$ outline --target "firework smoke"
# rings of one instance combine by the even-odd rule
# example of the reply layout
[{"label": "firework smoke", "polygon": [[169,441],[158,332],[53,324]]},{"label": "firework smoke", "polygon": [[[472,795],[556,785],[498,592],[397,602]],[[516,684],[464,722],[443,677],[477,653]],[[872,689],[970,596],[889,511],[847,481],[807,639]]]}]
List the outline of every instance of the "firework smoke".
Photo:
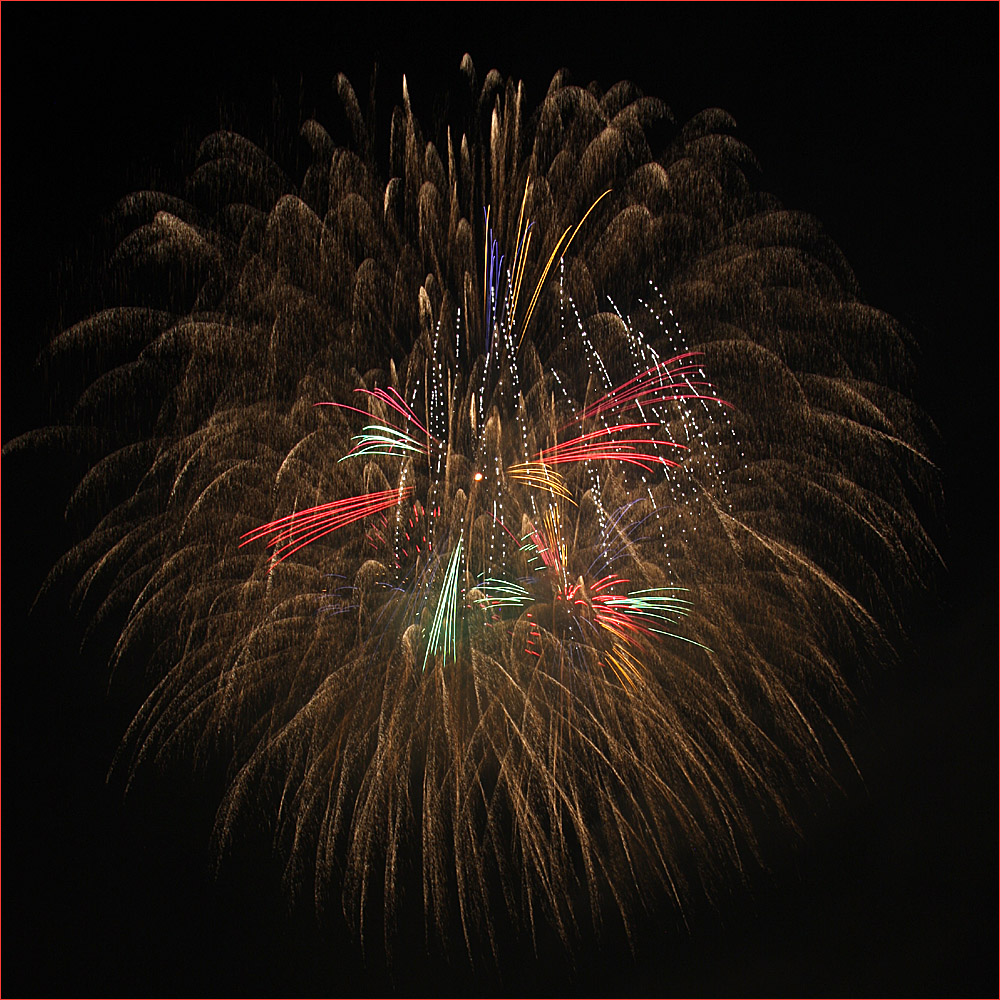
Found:
[{"label": "firework smoke", "polygon": [[320,905],[339,899],[362,937],[393,943],[398,912],[416,908],[442,935],[457,925],[474,960],[496,948],[496,926],[552,927],[570,948],[583,929],[617,920],[628,932],[652,898],[684,906],[757,862],[761,830],[796,824],[796,810],[852,767],[843,730],[858,679],[893,655],[912,595],[939,559],[917,512],[936,485],[905,390],[911,375],[906,332],[859,300],[850,270],[816,223],[754,190],[746,177],[754,161],[721,111],[701,113],[653,150],[647,137],[670,117],[665,105],[625,84],[578,89],[557,74],[538,108],[526,108],[521,88],[492,71],[481,86],[465,57],[471,114],[428,142],[406,93],[391,117],[388,182],[376,162],[377,142],[346,79],[336,81],[353,140],[341,148],[315,120],[302,126],[310,163],[296,181],[244,137],[222,132],[205,139],[183,197],[141,191],[121,203],[115,261],[129,303],[102,312],[55,339],[45,359],[54,382],[86,371],[58,434],[91,434],[102,453],[71,498],[70,514],[87,528],[51,578],[74,583],[73,605],[94,635],[114,633],[113,669],[148,675],[150,693],[125,738],[117,766],[133,778],[176,755],[228,761],[230,783],[215,831],[223,847],[249,810],[266,814],[293,891],[313,891]]}]

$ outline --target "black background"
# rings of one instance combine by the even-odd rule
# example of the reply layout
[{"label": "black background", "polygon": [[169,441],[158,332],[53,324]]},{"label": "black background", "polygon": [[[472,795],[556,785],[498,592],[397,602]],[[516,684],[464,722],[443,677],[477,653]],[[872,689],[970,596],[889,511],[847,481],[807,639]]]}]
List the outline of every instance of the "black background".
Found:
[{"label": "black background", "polygon": [[[632,80],[670,104],[680,122],[705,106],[725,107],[762,164],[762,183],[788,206],[816,214],[854,267],[866,299],[904,321],[921,347],[919,399],[941,431],[933,455],[944,470],[949,529],[937,532],[950,572],[940,608],[915,627],[913,652],[871,691],[855,744],[866,785],[807,824],[805,843],[777,852],[772,872],[714,910],[692,913],[690,931],[675,931],[667,915],[651,916],[634,957],[616,944],[582,959],[575,975],[548,957],[470,980],[445,964],[415,980],[405,956],[395,983],[365,965],[346,937],[320,937],[305,907],[287,911],[267,852],[249,845],[215,877],[207,846],[219,776],[192,783],[185,770],[123,802],[121,785],[104,778],[137,692],[108,689],[106,657],[80,645],[79,626],[49,607],[28,618],[27,605],[70,536],[60,517],[68,484],[79,470],[48,468],[43,460],[5,459],[3,502],[3,987],[6,995],[76,993],[446,993],[455,990],[602,994],[997,995],[996,634],[996,8],[992,5],[815,5],[801,8],[691,5],[221,5],[5,6],[3,13],[3,268],[2,413],[4,442],[44,420],[48,392],[32,362],[48,338],[89,308],[85,263],[104,214],[130,189],[182,177],[189,143],[226,121],[264,139],[276,91],[289,117],[333,104],[320,94],[338,70],[347,73],[362,99],[375,60],[383,113],[398,96],[403,71],[419,116],[431,115],[463,52],[470,51],[481,79],[491,66],[525,81],[529,106],[541,97],[555,69],[567,66],[576,82]],[[410,958],[421,953],[422,931],[413,928]]]}]

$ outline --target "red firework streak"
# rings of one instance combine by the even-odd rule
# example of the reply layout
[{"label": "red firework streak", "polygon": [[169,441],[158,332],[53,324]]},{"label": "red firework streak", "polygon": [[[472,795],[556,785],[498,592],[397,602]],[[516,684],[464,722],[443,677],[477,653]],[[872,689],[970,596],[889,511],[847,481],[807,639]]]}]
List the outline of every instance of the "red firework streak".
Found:
[{"label": "red firework streak", "polygon": [[712,388],[712,383],[704,381],[692,381],[689,376],[702,374],[700,364],[688,363],[672,369],[668,366],[687,359],[702,356],[704,352],[688,352],[662,361],[614,389],[587,407],[566,426],[614,410],[622,412],[633,407],[666,403],[672,401],[690,399],[711,400],[726,406],[732,405],[716,396],[700,393],[697,387]]},{"label": "red firework streak", "polygon": [[410,496],[413,487],[406,487],[357,496],[302,510],[265,524],[242,535],[241,547],[267,536],[272,536],[267,543],[267,547],[276,547],[271,568],[315,540],[339,528],[395,506]]},{"label": "red firework streak", "polygon": [[[658,441],[650,437],[642,438],[621,438],[614,435],[630,431],[661,427],[658,422],[641,422],[617,425],[593,431],[539,452],[535,460],[550,466],[572,462],[583,462],[603,459],[620,461],[638,466],[649,472],[654,472],[654,465],[679,467],[679,463],[655,452],[658,447],[673,448],[687,450],[686,446],[674,442]],[[639,446],[653,451],[640,450]]]},{"label": "red firework streak", "polygon": [[541,652],[533,648],[528,648],[534,646],[536,637],[540,642],[541,635],[537,625],[533,620],[531,613],[527,612],[526,616],[530,623],[530,629],[525,652],[540,658]]}]

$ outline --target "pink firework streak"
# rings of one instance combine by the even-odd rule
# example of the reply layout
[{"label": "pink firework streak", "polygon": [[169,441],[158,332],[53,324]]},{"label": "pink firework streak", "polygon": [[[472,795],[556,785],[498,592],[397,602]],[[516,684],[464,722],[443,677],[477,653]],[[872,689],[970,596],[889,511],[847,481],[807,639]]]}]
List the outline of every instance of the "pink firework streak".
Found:
[{"label": "pink firework streak", "polygon": [[[394,388],[390,386],[387,390],[377,388],[370,390],[363,388],[356,388],[354,392],[364,394],[380,400],[411,422],[431,440],[438,442],[438,439],[427,430],[410,407]],[[317,406],[330,406],[359,413],[374,419],[381,419],[369,411],[343,403],[323,401],[312,405]]]}]

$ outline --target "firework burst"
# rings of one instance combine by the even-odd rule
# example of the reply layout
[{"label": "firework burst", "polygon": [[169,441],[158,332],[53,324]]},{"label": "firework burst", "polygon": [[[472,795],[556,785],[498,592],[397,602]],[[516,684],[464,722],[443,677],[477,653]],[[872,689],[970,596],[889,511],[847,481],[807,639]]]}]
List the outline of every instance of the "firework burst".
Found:
[{"label": "firework burst", "polygon": [[[145,191],[121,204],[119,264],[134,274],[142,305],[111,308],[57,338],[47,358],[54,371],[100,346],[114,362],[74,400],[65,422],[100,429],[105,451],[70,503],[85,512],[112,482],[128,484],[126,499],[106,505],[53,575],[77,581],[73,603],[90,622],[115,628],[115,669],[145,669],[154,681],[121,748],[120,764],[133,778],[176,750],[228,760],[231,780],[215,831],[224,846],[249,806],[266,812],[293,889],[313,888],[319,903],[338,897],[361,934],[396,938],[395,914],[416,899],[429,928],[459,927],[473,958],[496,946],[496,926],[553,927],[566,944],[612,917],[629,931],[648,898],[667,896],[680,908],[756,861],[761,825],[791,825],[808,789],[829,787],[851,762],[839,727],[850,712],[852,680],[889,655],[912,590],[938,559],[913,506],[935,482],[906,399],[907,337],[890,319],[858,302],[849,270],[815,225],[750,188],[747,155],[721,111],[696,116],[661,150],[650,150],[647,133],[668,111],[624,82],[603,93],[556,79],[530,116],[520,87],[490,72],[480,89],[467,56],[462,65],[475,109],[469,121],[427,142],[406,93],[391,119],[388,182],[373,159],[374,142],[349,82],[336,84],[354,139],[341,147],[313,120],[302,126],[311,161],[297,184],[244,138],[225,132],[206,138],[183,200]],[[152,400],[150,426],[129,426],[118,417],[126,399]]]}]

